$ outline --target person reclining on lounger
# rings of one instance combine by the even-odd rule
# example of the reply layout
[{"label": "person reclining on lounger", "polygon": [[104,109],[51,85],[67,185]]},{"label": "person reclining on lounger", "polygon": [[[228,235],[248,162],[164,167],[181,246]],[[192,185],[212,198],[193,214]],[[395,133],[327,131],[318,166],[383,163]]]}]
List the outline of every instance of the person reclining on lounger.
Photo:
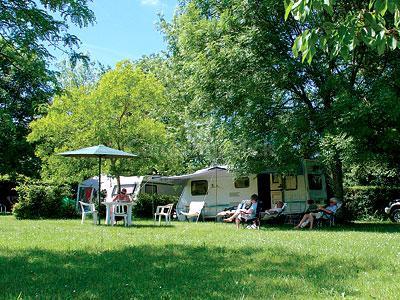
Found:
[{"label": "person reclining on lounger", "polygon": [[229,208],[225,209],[217,214],[217,217],[222,217],[222,218],[226,217],[230,217],[234,215],[236,213],[240,212],[241,209],[246,209],[246,210],[250,208],[252,203],[251,204],[251,200],[242,200],[240,204],[239,204],[236,209],[234,206]]},{"label": "person reclining on lounger", "polygon": [[267,210],[265,212],[266,215],[274,215],[282,212],[284,204],[283,201],[278,201],[275,205],[275,207]]},{"label": "person reclining on lounger", "polygon": [[329,200],[329,204],[327,207],[323,208],[322,206],[318,208],[318,211],[314,212],[306,213],[303,217],[298,225],[293,228],[297,228],[295,229],[303,228],[309,224],[310,224],[310,229],[314,228],[313,227],[314,218],[318,219],[324,216],[324,214],[330,215],[335,213],[337,209],[337,199],[333,197]]},{"label": "person reclining on lounger", "polygon": [[238,229],[239,229],[240,222],[245,221],[256,218],[257,205],[258,197],[255,193],[251,197],[251,203],[252,203],[249,209],[241,208],[243,209],[238,209],[231,217],[224,220],[224,222],[230,222],[235,221],[236,224]]}]

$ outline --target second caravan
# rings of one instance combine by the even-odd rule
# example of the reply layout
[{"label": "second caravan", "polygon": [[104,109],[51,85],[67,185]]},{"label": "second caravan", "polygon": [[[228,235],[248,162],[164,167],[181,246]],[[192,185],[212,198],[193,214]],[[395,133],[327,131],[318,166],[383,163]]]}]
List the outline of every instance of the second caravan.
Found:
[{"label": "second caravan", "polygon": [[[167,178],[158,176],[148,176],[120,176],[120,187],[127,189],[127,194],[131,196],[134,201],[136,200],[138,195],[142,193],[170,195],[180,196],[182,189],[183,188]],[[96,199],[98,186],[98,176],[87,179],[80,184],[79,183],[77,195],[77,201],[92,202]],[[118,192],[117,179],[114,177],[103,175],[101,177],[101,185],[102,189],[105,194],[105,202],[111,202],[113,198]]]}]

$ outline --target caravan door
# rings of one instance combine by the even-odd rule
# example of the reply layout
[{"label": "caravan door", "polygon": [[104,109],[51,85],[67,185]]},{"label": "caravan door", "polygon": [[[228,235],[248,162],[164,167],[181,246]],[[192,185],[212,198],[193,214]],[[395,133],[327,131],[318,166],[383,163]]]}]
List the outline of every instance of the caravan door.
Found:
[{"label": "caravan door", "polygon": [[304,163],[306,186],[308,194],[308,199],[313,199],[316,204],[326,204],[327,199],[326,182],[325,176],[323,170],[321,166],[317,161],[309,160],[305,160]]},{"label": "caravan door", "polygon": [[271,195],[271,203],[272,207],[279,201],[280,201],[284,202],[283,187],[283,179],[281,175],[279,174],[271,174],[270,178],[271,182],[270,184],[271,188],[270,187]]}]

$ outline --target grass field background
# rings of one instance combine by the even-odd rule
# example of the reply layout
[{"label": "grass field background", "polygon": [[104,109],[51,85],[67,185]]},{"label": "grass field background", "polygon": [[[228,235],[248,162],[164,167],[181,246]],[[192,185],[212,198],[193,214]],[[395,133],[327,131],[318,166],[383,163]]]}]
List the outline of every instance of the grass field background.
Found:
[{"label": "grass field background", "polygon": [[325,298],[372,299],[400,299],[400,226],[387,223],[364,223],[325,229],[297,231],[288,226],[265,226],[259,231],[246,229],[236,230],[233,224],[175,222],[170,227],[154,226],[152,220],[134,221],[134,226],[129,228],[122,227],[93,226],[89,221],[82,226],[79,220],[53,220],[19,221],[11,216],[1,216],[0,221],[0,297],[4,299],[55,299],[274,299],[321,299]]}]

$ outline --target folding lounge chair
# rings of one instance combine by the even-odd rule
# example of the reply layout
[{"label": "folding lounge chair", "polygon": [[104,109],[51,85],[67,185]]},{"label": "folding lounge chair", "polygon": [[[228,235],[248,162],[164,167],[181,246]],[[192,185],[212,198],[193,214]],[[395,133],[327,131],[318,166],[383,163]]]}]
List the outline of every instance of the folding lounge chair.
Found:
[{"label": "folding lounge chair", "polygon": [[189,211],[187,212],[183,212],[181,211],[180,213],[185,216],[188,221],[189,219],[190,218],[196,218],[196,223],[197,223],[205,203],[204,201],[192,201],[189,206]]},{"label": "folding lounge chair", "polygon": [[322,217],[318,219],[317,218],[317,223],[316,225],[320,227],[321,226],[325,223],[329,224],[330,227],[335,225],[336,220],[336,216],[343,203],[341,202],[337,202],[337,207],[336,212],[331,214],[323,213]]},{"label": "folding lounge chair", "polygon": [[288,206],[288,204],[286,203],[284,203],[280,212],[274,213],[260,212],[260,220],[263,221],[274,221],[279,219],[283,214]]}]

